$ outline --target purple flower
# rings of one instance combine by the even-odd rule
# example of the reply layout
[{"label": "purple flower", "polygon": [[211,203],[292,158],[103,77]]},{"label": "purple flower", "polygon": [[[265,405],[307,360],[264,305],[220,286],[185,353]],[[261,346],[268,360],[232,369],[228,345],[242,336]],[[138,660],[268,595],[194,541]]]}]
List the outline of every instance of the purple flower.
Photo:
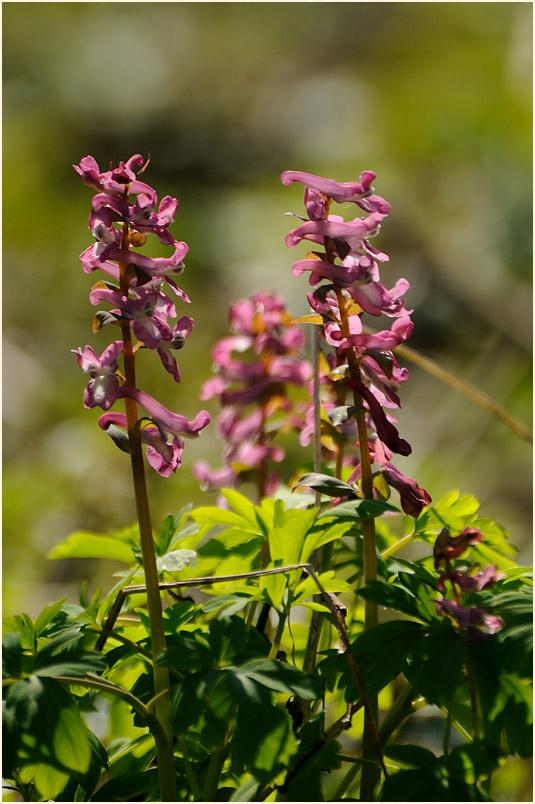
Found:
[{"label": "purple flower", "polygon": [[123,341],[113,341],[103,352],[99,358],[91,346],[86,346],[84,350],[79,349],[75,351],[80,368],[89,375],[90,381],[84,392],[84,406],[89,409],[99,405],[103,410],[108,410],[120,396],[119,382],[116,373],[118,367],[117,358],[123,349]]},{"label": "purple flower", "polygon": [[477,607],[465,607],[456,602],[442,598],[435,602],[435,606],[438,614],[447,615],[456,622],[461,628],[466,629],[467,635],[474,641],[480,643],[484,642],[489,636],[495,633],[504,626],[504,622],[501,618],[487,613],[484,609]]},{"label": "purple flower", "polygon": [[483,541],[483,535],[479,528],[475,528],[465,527],[459,536],[453,537],[449,535],[449,528],[445,527],[438,536],[434,546],[434,565],[437,570],[442,563],[447,567],[452,559],[455,559],[467,550],[469,546]]},{"label": "purple flower", "polygon": [[[184,442],[181,437],[174,435],[169,442],[158,426],[150,424],[144,426],[141,430],[141,440],[146,446],[147,461],[161,476],[168,477],[181,466]],[[99,426],[110,435],[116,438],[114,428],[118,427],[127,430],[127,415],[113,412],[102,415],[99,419]]]},{"label": "purple flower", "polygon": [[363,398],[369,407],[370,413],[375,425],[379,439],[385,444],[394,452],[401,455],[408,456],[412,450],[410,444],[399,436],[398,432],[394,425],[388,420],[380,404],[370,389],[365,386],[362,382],[354,381],[348,381],[348,384],[356,390]]},{"label": "purple flower", "polygon": [[88,273],[96,269],[100,269],[114,276],[116,266],[109,266],[108,261],[110,260],[125,264],[131,264],[141,269],[150,276],[157,276],[180,275],[184,268],[183,260],[188,252],[188,247],[185,242],[173,241],[174,253],[168,258],[151,258],[135,251],[118,247],[114,243],[106,253],[106,258],[102,259],[102,253],[99,249],[99,243],[85,250],[80,256],[84,272]]},{"label": "purple flower", "polygon": [[185,436],[190,438],[197,437],[202,429],[210,422],[210,414],[206,411],[200,411],[194,419],[190,421],[183,415],[173,413],[156,400],[146,393],[136,388],[132,388],[128,386],[122,386],[120,389],[120,397],[125,397],[132,398],[146,410],[156,425],[169,434]]},{"label": "purple flower", "polygon": [[238,476],[230,466],[225,466],[215,470],[211,470],[207,463],[201,461],[196,463],[193,468],[193,473],[201,485],[202,490],[217,490],[223,488],[233,488],[239,480]]},{"label": "purple flower", "polygon": [[286,237],[286,245],[293,248],[303,239],[309,240],[324,245],[325,237],[344,240],[352,249],[359,247],[363,238],[374,236],[378,231],[381,223],[385,216],[378,213],[373,213],[364,218],[356,218],[348,223],[338,216],[331,216],[326,220],[306,222],[299,227],[290,231]]},{"label": "purple flower", "polygon": [[360,347],[370,350],[390,351],[394,349],[409,338],[414,326],[410,318],[406,316],[397,319],[393,322],[390,330],[385,330],[372,334],[361,334],[353,335],[342,341],[338,348],[343,351],[352,346]]},{"label": "purple flower", "polygon": [[139,154],[135,154],[125,163],[121,161],[118,167],[101,173],[97,162],[91,155],[82,159],[79,166],[73,165],[76,172],[81,176],[84,183],[93,188],[110,196],[122,196],[127,189],[129,193],[145,193],[150,196],[154,194],[154,190],[148,185],[137,180],[132,168],[143,166],[144,158]]},{"label": "purple flower", "polygon": [[180,371],[175,358],[171,351],[182,349],[186,340],[191,333],[195,320],[187,316],[183,316],[178,321],[173,329],[168,328],[169,335],[163,335],[156,350],[165,369],[172,375],[175,382],[179,383],[181,379]]},{"label": "purple flower", "polygon": [[426,491],[418,486],[415,480],[404,475],[391,464],[388,461],[383,467],[382,472],[389,485],[397,490],[400,496],[401,504],[403,510],[407,515],[417,518],[425,506],[431,504],[431,497]]},{"label": "purple flower", "polygon": [[288,185],[296,181],[305,184],[308,188],[315,190],[339,203],[354,202],[362,206],[365,199],[370,207],[384,214],[389,213],[390,205],[380,197],[372,195],[371,183],[377,175],[372,171],[365,171],[361,174],[360,182],[353,182],[341,183],[304,172],[288,170],[281,175],[281,181],[284,185]]}]

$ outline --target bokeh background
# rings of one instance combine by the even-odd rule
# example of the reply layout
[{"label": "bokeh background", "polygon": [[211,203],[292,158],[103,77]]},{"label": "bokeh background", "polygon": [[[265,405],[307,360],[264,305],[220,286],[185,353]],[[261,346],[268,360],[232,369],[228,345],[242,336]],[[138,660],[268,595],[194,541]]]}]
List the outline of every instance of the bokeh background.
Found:
[{"label": "bokeh background", "polygon": [[[283,187],[278,180],[283,169],[304,170],[344,181],[357,180],[363,168],[376,170],[375,191],[391,202],[392,211],[375,243],[392,257],[381,273],[388,288],[401,276],[408,277],[415,329],[410,345],[469,379],[529,426],[531,421],[532,21],[532,3],[145,3],[3,3],[4,287],[4,612],[36,614],[42,606],[70,593],[75,599],[80,580],[110,585],[109,575],[94,561],[46,561],[50,549],[75,529],[102,531],[131,523],[134,517],[128,461],[97,428],[98,412],[82,409],[83,377],[70,350],[89,343],[100,353],[110,338],[107,330],[93,336],[88,291],[97,277],[83,275],[77,256],[92,242],[87,223],[91,195],[71,167],[89,153],[104,167],[138,152],[152,155],[147,182],[181,200],[173,233],[191,246],[181,284],[193,301],[179,310],[196,318],[195,330],[179,358],[184,382],[176,387],[152,353],[140,356],[140,384],[173,409],[192,417],[205,404],[197,399],[203,381],[211,375],[210,346],[227,332],[228,304],[254,291],[274,290],[285,296],[294,315],[306,313],[307,278],[294,278],[289,267],[297,257],[283,242],[292,222],[283,212],[302,212],[302,186]],[[415,367],[403,389],[400,431],[413,444],[413,454],[399,465],[437,500],[453,487],[480,498],[483,512],[508,528],[524,562],[531,561],[532,447],[474,403]],[[219,466],[220,447],[211,428],[197,441],[187,442],[183,469],[167,481],[149,472],[155,522],[189,502],[213,501],[192,477],[191,465],[200,458]],[[304,459],[296,448],[289,459]]]}]

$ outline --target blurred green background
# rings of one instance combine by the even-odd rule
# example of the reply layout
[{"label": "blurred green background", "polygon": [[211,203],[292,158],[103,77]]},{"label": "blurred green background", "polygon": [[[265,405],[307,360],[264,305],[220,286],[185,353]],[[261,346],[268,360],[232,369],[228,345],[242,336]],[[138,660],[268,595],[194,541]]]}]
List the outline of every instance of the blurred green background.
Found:
[{"label": "blurred green background", "polygon": [[[283,240],[292,223],[284,211],[302,212],[302,186],[282,187],[278,177],[284,169],[304,170],[344,181],[357,180],[363,168],[376,170],[375,191],[391,202],[392,211],[375,243],[392,258],[382,269],[383,282],[390,288],[399,276],[408,277],[415,330],[409,344],[465,376],[528,424],[531,420],[532,7],[530,3],[3,3],[4,161],[4,613],[37,613],[43,604],[76,592],[81,580],[111,582],[95,561],[45,561],[51,548],[75,529],[103,530],[128,524],[134,517],[128,461],[97,428],[98,411],[83,410],[83,377],[70,350],[89,343],[100,353],[110,338],[109,330],[92,336],[89,288],[98,277],[83,275],[77,255],[92,242],[87,226],[91,195],[70,166],[91,153],[103,167],[138,152],[152,155],[146,181],[181,200],[173,233],[191,246],[181,284],[193,301],[179,310],[196,318],[195,330],[179,358],[184,382],[176,387],[152,353],[140,355],[140,385],[175,410],[190,416],[206,405],[197,399],[202,383],[210,374],[212,342],[227,333],[227,305],[250,292],[275,290],[285,296],[295,316],[307,312],[308,279],[291,275],[290,264],[305,253],[287,250]],[[414,367],[402,393],[401,434],[413,444],[413,455],[397,463],[437,500],[453,487],[481,498],[482,511],[508,528],[524,562],[531,560],[532,447],[472,402]],[[200,458],[220,466],[220,446],[211,427],[199,440],[186,443],[184,467],[168,481],[149,473],[154,523],[188,503],[215,499],[199,490],[190,468]],[[296,447],[289,458],[304,460],[303,451]]]}]

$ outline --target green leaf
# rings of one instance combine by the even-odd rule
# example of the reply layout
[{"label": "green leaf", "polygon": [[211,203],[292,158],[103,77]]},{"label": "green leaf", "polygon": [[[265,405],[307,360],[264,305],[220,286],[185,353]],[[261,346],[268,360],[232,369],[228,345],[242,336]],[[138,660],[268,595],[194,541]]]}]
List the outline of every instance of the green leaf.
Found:
[{"label": "green leaf", "polygon": [[129,545],[113,537],[85,531],[79,531],[70,535],[67,540],[58,544],[52,551],[48,557],[52,559],[69,558],[100,558],[118,561],[130,565],[135,561],[132,549]]},{"label": "green leaf", "polygon": [[305,562],[309,560],[314,550],[347,534],[352,527],[352,522],[345,522],[323,523],[319,526],[315,526],[307,533],[299,558],[299,562]]},{"label": "green leaf", "polygon": [[293,732],[292,722],[286,709],[282,707],[242,703],[239,707],[235,731],[230,746],[232,767],[242,768],[244,766],[260,780],[267,781],[285,767],[297,749],[297,740]]},{"label": "green leaf", "polygon": [[62,675],[68,675],[83,676],[86,672],[90,672],[98,674],[103,672],[106,667],[106,661],[101,654],[95,651],[71,650],[54,655],[43,655],[43,650],[37,655],[35,665],[35,674],[40,677],[50,677]]},{"label": "green leaf", "polygon": [[239,594],[228,594],[214,597],[210,600],[206,601],[202,606],[202,610],[207,613],[211,613],[220,609],[225,608],[224,615],[228,617],[242,610],[251,600],[251,596],[255,596],[255,590],[251,588],[251,595]]},{"label": "green leaf", "polygon": [[322,788],[322,779],[326,778],[325,771],[329,773],[333,770],[340,767],[341,762],[338,755],[339,745],[334,739],[325,740],[324,727],[324,718],[323,713],[313,717],[299,729],[298,735],[300,741],[297,755],[292,760],[292,770],[290,783],[283,791],[287,801],[317,802],[326,800]]},{"label": "green leaf", "polygon": [[167,642],[167,648],[163,653],[159,655],[155,663],[158,665],[168,666],[182,672],[193,672],[210,668],[213,664],[213,657],[210,648],[202,638],[198,634],[192,635],[180,634],[173,638],[170,637]]},{"label": "green leaf", "polygon": [[61,704],[58,711],[58,719],[53,734],[52,749],[55,757],[62,765],[77,773],[83,774],[87,772],[91,759],[91,750],[86,728],[83,724],[77,708],[73,700],[62,696],[57,696],[56,701]]},{"label": "green leaf", "polygon": [[332,508],[320,513],[318,519],[330,518],[334,519],[345,518],[357,520],[361,522],[364,519],[375,518],[380,516],[387,511],[399,513],[399,509],[388,503],[378,500],[358,500],[360,501],[342,503]]},{"label": "green leaf", "polygon": [[232,795],[229,800],[231,802],[251,802],[256,800],[255,797],[258,791],[260,784],[254,777],[249,777]]},{"label": "green leaf", "polygon": [[17,722],[21,730],[30,730],[31,726],[39,711],[41,701],[45,693],[44,682],[35,675],[32,675],[24,679],[17,681],[9,690],[7,701],[7,705],[14,708]]},{"label": "green leaf", "polygon": [[[404,665],[406,659],[419,645],[426,633],[424,626],[412,621],[398,620],[380,624],[360,634],[352,645],[361,677],[368,695],[372,695],[379,692],[391,681]],[[346,687],[345,697],[348,702],[360,697],[344,657],[335,657],[341,667]],[[323,673],[321,663],[318,670]]]},{"label": "green leaf", "polygon": [[2,642],[2,674],[4,678],[8,677],[17,678],[22,674],[23,660],[23,653],[21,645],[21,637],[19,633],[7,633]]},{"label": "green leaf", "polygon": [[277,574],[260,576],[259,583],[259,589],[263,591],[271,604],[276,611],[279,612],[282,604],[288,581],[286,577],[282,572]]},{"label": "green leaf", "polygon": [[449,776],[472,785],[481,778],[488,778],[500,764],[500,760],[504,755],[502,750],[496,746],[488,745],[481,741],[474,742],[458,746],[451,751],[449,755],[444,757],[444,765]]},{"label": "green leaf", "polygon": [[4,626],[5,632],[17,633],[20,634],[22,650],[28,650],[34,653],[37,648],[37,638],[34,625],[31,619],[27,614],[23,614],[4,619]]},{"label": "green leaf", "polygon": [[35,627],[36,635],[39,636],[43,633],[49,624],[53,621],[56,616],[62,609],[64,602],[68,599],[65,597],[53,604],[45,607],[38,616],[35,622]]},{"label": "green leaf", "polygon": [[357,594],[367,600],[403,613],[420,620],[427,619],[419,609],[417,596],[401,585],[393,583],[385,583],[381,581],[369,581],[367,585],[361,589],[357,590]]},{"label": "green leaf", "polygon": [[205,672],[201,671],[187,676],[178,686],[172,698],[171,709],[171,717],[173,724],[173,730],[176,735],[184,735],[196,723],[203,713],[205,706],[204,696],[216,677],[216,671]]},{"label": "green leaf", "polygon": [[228,489],[222,489],[221,493],[232,508],[244,519],[250,522],[250,524],[256,527],[258,523],[254,512],[255,506],[242,494],[236,490]]},{"label": "green leaf", "polygon": [[155,547],[157,556],[163,556],[168,550],[172,540],[175,530],[175,522],[172,515],[168,514],[162,521],[155,542]]},{"label": "green leaf", "polygon": [[197,556],[196,552],[192,550],[182,549],[177,549],[157,558],[156,565],[159,572],[163,571],[172,572],[178,572],[194,562]]},{"label": "green leaf", "polygon": [[405,666],[405,673],[409,679],[420,693],[431,703],[448,706],[453,692],[461,676],[467,657],[467,650],[466,643],[462,635],[447,623],[440,623],[432,628],[428,634],[412,651],[412,662],[410,668]]},{"label": "green leaf", "polygon": [[284,512],[282,525],[269,530],[268,536],[271,559],[275,561],[280,559],[284,564],[299,563],[305,539],[316,519],[317,513],[316,509],[304,510],[294,509]]},{"label": "green leaf", "polygon": [[41,793],[43,801],[54,801],[65,787],[69,780],[69,775],[61,771],[49,764],[41,763],[33,765],[33,780],[37,790]]},{"label": "green leaf", "polygon": [[360,409],[351,405],[342,405],[333,409],[327,414],[330,421],[335,427],[346,422]]},{"label": "green leaf", "polygon": [[[379,791],[378,801],[405,802],[440,802],[451,801],[447,789],[438,776],[418,769],[397,772],[388,776],[384,781]],[[465,799],[452,799],[461,801]]]},{"label": "green leaf", "polygon": [[222,525],[226,525],[257,535],[259,531],[258,525],[255,525],[245,518],[235,512],[213,506],[195,508],[190,515],[195,521],[201,524],[209,524],[213,526]]},{"label": "green leaf", "polygon": [[301,477],[297,483],[293,486],[293,490],[303,487],[311,488],[329,496],[342,497],[350,496],[356,498],[357,494],[355,488],[349,484],[329,475],[318,473],[307,473]]},{"label": "green leaf", "polygon": [[[334,570],[329,570],[319,575],[318,579],[326,592],[340,593],[344,592],[351,593],[353,589],[350,584],[343,580],[335,577]],[[303,601],[308,597],[318,594],[318,587],[314,579],[309,576],[302,581],[297,587],[295,591],[295,596],[291,605],[303,605]]]},{"label": "green leaf", "polygon": [[155,795],[146,800],[154,801],[158,800],[158,773],[156,767],[145,771],[136,771],[119,775],[109,780],[92,795],[92,801],[110,802],[111,801],[132,801],[137,799],[141,795],[147,793],[152,793]]},{"label": "green leaf", "polygon": [[12,778],[12,772],[16,770],[18,761],[19,733],[15,711],[13,707],[8,707],[4,700],[2,703],[2,771],[4,778]]},{"label": "green leaf", "polygon": [[386,746],[384,750],[385,755],[390,758],[395,760],[403,766],[409,768],[418,768],[429,771],[431,773],[437,773],[440,769],[440,760],[429,750],[419,746],[407,744],[394,744]]},{"label": "green leaf", "polygon": [[307,675],[291,665],[286,663],[268,659],[254,659],[246,663],[232,669],[241,676],[246,676],[261,685],[275,691],[298,697],[304,700],[315,700],[321,697],[322,691],[320,678]]}]

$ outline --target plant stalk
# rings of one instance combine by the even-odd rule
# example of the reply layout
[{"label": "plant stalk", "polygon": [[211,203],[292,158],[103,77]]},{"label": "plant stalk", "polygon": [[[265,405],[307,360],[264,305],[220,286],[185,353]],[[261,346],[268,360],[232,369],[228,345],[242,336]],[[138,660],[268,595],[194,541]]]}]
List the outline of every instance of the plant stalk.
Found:
[{"label": "plant stalk", "polygon": [[[151,650],[153,662],[164,652],[166,646],[161,601],[152,527],[146,483],[140,432],[138,425],[137,405],[133,399],[126,397],[125,402],[135,500],[140,533],[140,539],[145,577],[148,609],[151,635]],[[156,716],[161,725],[166,736],[164,743],[160,743],[158,753],[158,769],[162,801],[176,801],[176,788],[173,753],[173,746],[170,714],[171,700],[169,690],[169,669],[153,664],[153,673],[155,695],[159,696],[155,709]],[[131,388],[136,388],[135,358],[129,321],[121,321],[123,340],[124,369],[125,383]],[[120,279],[121,293],[128,296],[128,264],[120,263]],[[122,249],[129,249],[129,228],[126,223],[123,230]]]},{"label": "plant stalk", "polygon": [[[361,474],[361,488],[365,499],[373,499],[373,481],[366,420],[366,414],[360,394],[355,389],[353,393],[359,439]],[[364,583],[377,579],[377,564],[375,526],[373,517],[362,522]],[[378,699],[376,695],[369,698],[369,718],[365,718],[363,737],[363,760],[377,760],[374,738],[369,725],[370,719],[376,723],[378,719]],[[360,798],[363,802],[373,800],[373,793],[380,777],[380,767],[366,762],[362,769]],[[345,299],[341,290],[337,288],[336,292],[340,314],[341,333],[346,339],[350,334],[348,315]],[[365,605],[365,631],[378,624],[378,605],[366,600]],[[348,362],[350,376],[353,381],[360,382],[361,378],[357,357],[354,349],[348,349],[346,354]]]}]

